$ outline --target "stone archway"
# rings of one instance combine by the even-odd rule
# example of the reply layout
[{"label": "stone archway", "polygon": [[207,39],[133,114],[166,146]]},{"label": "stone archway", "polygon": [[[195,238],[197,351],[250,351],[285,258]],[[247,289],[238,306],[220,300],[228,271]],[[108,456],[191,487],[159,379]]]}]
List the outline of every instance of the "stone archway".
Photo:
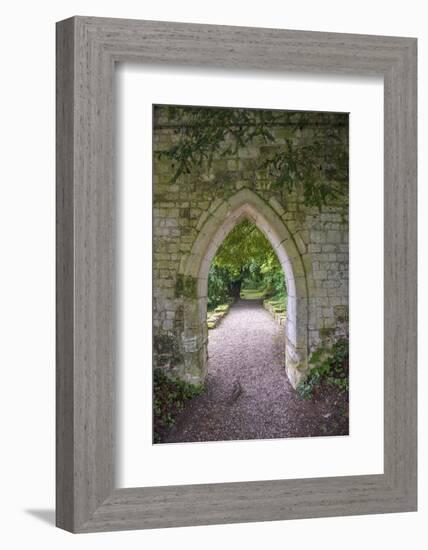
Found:
[{"label": "stone archway", "polygon": [[207,370],[207,350],[208,332],[206,322],[207,296],[207,283],[210,266],[218,248],[231,229],[244,218],[250,219],[265,235],[270,242],[278,257],[284,272],[288,293],[287,315],[285,329],[286,344],[285,355],[285,368],[291,384],[295,387],[308,370],[308,297],[306,276],[302,258],[291,234],[284,223],[269,204],[249,189],[242,189],[227,199],[217,202],[199,224],[201,228],[189,254],[184,257],[180,263],[179,276],[183,290],[182,296],[183,328],[181,335],[181,352],[183,359],[184,376],[190,381],[197,383],[204,380]]}]

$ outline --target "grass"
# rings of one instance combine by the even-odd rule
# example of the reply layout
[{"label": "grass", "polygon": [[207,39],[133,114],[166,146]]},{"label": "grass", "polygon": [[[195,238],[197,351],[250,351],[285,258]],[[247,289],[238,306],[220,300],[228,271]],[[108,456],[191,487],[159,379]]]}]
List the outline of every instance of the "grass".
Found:
[{"label": "grass", "polygon": [[251,300],[260,299],[264,298],[265,292],[264,290],[256,289],[241,289],[240,297],[245,300]]}]

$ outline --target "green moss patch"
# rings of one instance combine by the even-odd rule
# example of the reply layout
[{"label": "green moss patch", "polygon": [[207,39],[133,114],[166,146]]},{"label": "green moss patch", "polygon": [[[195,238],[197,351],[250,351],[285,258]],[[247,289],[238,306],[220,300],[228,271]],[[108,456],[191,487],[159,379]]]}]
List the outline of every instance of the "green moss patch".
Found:
[{"label": "green moss patch", "polygon": [[197,280],[190,276],[186,276],[178,273],[176,281],[175,292],[177,297],[193,298],[197,298]]}]

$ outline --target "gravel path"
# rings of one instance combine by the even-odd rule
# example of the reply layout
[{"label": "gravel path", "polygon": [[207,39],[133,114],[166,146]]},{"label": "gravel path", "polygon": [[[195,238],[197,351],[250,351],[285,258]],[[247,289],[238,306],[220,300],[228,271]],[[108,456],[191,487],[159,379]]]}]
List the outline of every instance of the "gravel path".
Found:
[{"label": "gravel path", "polygon": [[284,329],[275,323],[259,300],[238,300],[217,328],[209,331],[209,361],[205,393],[190,402],[166,438],[165,442],[213,441],[296,437],[324,435],[339,435],[347,432],[347,421],[345,426],[332,420],[335,402],[327,397],[319,402],[302,400],[289,384],[284,367]]}]

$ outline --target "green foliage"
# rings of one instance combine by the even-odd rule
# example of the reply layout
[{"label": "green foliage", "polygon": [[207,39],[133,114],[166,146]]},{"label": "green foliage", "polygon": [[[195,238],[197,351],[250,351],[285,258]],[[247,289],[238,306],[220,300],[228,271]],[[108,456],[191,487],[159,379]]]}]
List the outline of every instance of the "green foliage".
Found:
[{"label": "green foliage", "polygon": [[277,299],[281,299],[286,297],[286,289],[283,270],[276,256],[277,255],[269,255],[261,266],[260,270],[262,275],[265,289],[265,295],[268,297],[274,297]]},{"label": "green foliage", "polygon": [[[174,162],[176,171],[171,181],[175,182],[181,174],[190,173],[194,166],[200,166],[205,160],[210,167],[214,156],[226,157],[237,154],[238,149],[250,144],[256,138],[260,138],[265,141],[275,141],[267,126],[274,121],[274,112],[259,110],[195,107],[183,106],[165,106],[161,107],[170,121],[179,121],[180,125],[174,129],[180,140],[167,151],[162,152],[161,156],[165,157]],[[226,145],[226,140],[231,137],[231,144]]]},{"label": "green foliage", "polygon": [[[344,138],[338,127],[347,125],[347,115],[280,111],[177,106],[156,107],[166,116],[178,139],[176,143],[168,149],[158,153],[160,158],[165,158],[172,162],[175,171],[171,181],[175,183],[182,174],[188,174],[196,167],[206,166],[209,170],[214,158],[231,158],[241,149],[251,145],[254,141],[268,144],[277,143],[272,133],[272,128],[279,128],[287,135],[274,154],[267,153],[258,166],[258,170],[264,170],[271,179],[274,187],[285,189],[289,193],[297,191],[306,205],[320,207],[341,196],[346,198],[348,190],[348,140]],[[300,132],[306,125],[311,128],[311,138],[301,139]],[[334,118],[336,125],[331,124]]]},{"label": "green foliage", "polygon": [[328,204],[342,196],[346,196],[348,189],[348,155],[347,150],[340,141],[338,136],[333,132],[329,135],[323,130],[324,135],[318,135],[308,144],[297,144],[291,139],[286,139],[282,151],[271,156],[264,160],[260,167],[267,170],[267,174],[271,177],[275,187],[284,188],[290,193],[295,189],[303,198],[303,202],[309,206],[319,206]]},{"label": "green foliage", "polygon": [[211,310],[220,304],[226,303],[231,295],[231,289],[233,285],[239,279],[233,272],[233,271],[224,266],[220,266],[212,262],[209,273],[208,280],[208,310]]},{"label": "green foliage", "polygon": [[308,399],[312,398],[315,390],[323,383],[336,387],[341,391],[349,391],[349,341],[346,339],[340,339],[329,348],[319,347],[311,356],[309,363],[316,366],[311,368],[308,377],[297,386],[297,391],[302,398]]},{"label": "green foliage", "polygon": [[208,308],[212,309],[218,304],[226,302],[229,297],[238,297],[242,288],[262,291],[263,296],[270,296],[274,295],[285,296],[286,292],[283,271],[276,255],[269,241],[257,227],[246,218],[232,229],[219,248],[210,268],[208,280]]},{"label": "green foliage", "polygon": [[202,386],[197,386],[188,383],[180,379],[166,374],[164,370],[160,369],[155,369],[153,375],[153,437],[154,443],[160,443],[168,429],[174,425],[177,415],[183,410],[186,402],[204,391]]},{"label": "green foliage", "polygon": [[215,257],[215,261],[216,265],[226,267],[236,275],[241,275],[243,268],[248,274],[256,272],[268,256],[272,258],[272,262],[276,256],[269,241],[257,227],[249,219],[245,219],[239,223],[237,223],[224,240],[220,246]]}]

